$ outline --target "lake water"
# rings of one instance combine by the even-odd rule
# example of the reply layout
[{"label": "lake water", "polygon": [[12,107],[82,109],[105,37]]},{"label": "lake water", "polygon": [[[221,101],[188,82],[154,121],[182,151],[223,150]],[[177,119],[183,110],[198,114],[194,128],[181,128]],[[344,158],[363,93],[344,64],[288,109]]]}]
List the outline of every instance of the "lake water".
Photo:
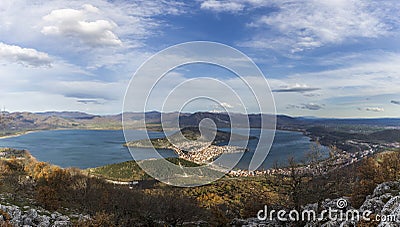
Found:
[{"label": "lake water", "polygon": [[[45,161],[63,167],[70,167],[87,168],[100,166],[115,163],[132,160],[132,157],[127,148],[121,145],[125,142],[123,132],[119,130],[55,130],[51,131],[40,131],[14,137],[0,139],[0,147],[9,147],[29,150],[31,154],[40,161]],[[304,159],[305,155],[310,149],[312,142],[300,132],[278,131],[277,130],[272,148],[267,158],[259,169],[264,169],[271,168],[276,161],[283,165],[288,159],[288,157],[293,157],[298,161]],[[247,169],[258,140],[250,140],[248,145],[249,151],[244,154],[237,167]],[[148,149],[134,148],[135,156],[139,159],[145,159],[152,158],[149,154]],[[145,138],[147,132],[140,130],[132,130],[128,133],[136,138]],[[172,150],[160,150],[159,153],[164,157],[178,157]],[[157,132],[149,132],[150,138],[154,138],[163,137],[163,133]],[[250,135],[257,135],[260,129],[251,129]],[[328,149],[323,148],[324,157],[328,155]],[[240,154],[228,154],[235,156]],[[240,134],[240,131],[233,131]]]}]

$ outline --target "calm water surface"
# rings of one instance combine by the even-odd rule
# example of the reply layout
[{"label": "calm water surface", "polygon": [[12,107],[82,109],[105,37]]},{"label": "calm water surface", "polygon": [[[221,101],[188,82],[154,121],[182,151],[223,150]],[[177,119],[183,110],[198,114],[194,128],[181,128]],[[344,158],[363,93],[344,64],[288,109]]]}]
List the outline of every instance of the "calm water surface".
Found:
[{"label": "calm water surface", "polygon": [[[125,142],[123,132],[119,130],[55,130],[53,131],[43,131],[35,132],[15,137],[0,139],[0,147],[9,147],[29,150],[31,154],[41,161],[45,161],[63,167],[71,167],[86,168],[132,160],[132,157],[127,148],[121,145]],[[272,167],[275,162],[283,164],[287,161],[288,157],[293,156],[296,160],[300,160],[304,159],[305,153],[309,151],[312,143],[309,138],[298,132],[277,131],[273,145],[267,159],[265,160],[260,168],[264,169]],[[249,152],[244,153],[242,158],[236,167],[245,169],[250,161],[253,153],[257,144],[257,140],[250,140],[248,144]],[[155,158],[149,155],[148,149],[140,148],[135,148],[134,150],[136,159],[142,159]],[[142,130],[129,130],[130,137],[134,135],[135,138],[146,138],[146,132]],[[177,157],[173,151],[167,150],[160,150],[159,153],[164,157]],[[156,138],[163,137],[163,133],[157,132],[149,132],[149,138]],[[261,129],[252,129],[249,134],[257,136]],[[327,156],[328,150],[323,148],[324,155]],[[237,129],[232,132],[240,134],[241,130]],[[228,154],[234,156],[243,154]]]}]

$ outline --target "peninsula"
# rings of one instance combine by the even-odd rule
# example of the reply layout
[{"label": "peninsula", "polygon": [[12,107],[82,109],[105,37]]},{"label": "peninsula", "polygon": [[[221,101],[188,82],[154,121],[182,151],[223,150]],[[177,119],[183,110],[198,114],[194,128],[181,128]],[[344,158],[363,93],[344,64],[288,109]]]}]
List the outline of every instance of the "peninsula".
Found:
[{"label": "peninsula", "polygon": [[147,140],[147,139],[135,141],[130,141],[124,144],[124,146],[131,147],[165,149],[170,149],[176,152],[180,158],[199,164],[206,164],[211,162],[224,153],[238,153],[248,151],[244,147],[224,145],[231,141],[242,141],[256,139],[258,137],[250,136],[245,136],[219,130],[213,133],[210,129],[204,128],[200,130],[196,127],[186,127],[170,136],[162,138],[158,138]]}]

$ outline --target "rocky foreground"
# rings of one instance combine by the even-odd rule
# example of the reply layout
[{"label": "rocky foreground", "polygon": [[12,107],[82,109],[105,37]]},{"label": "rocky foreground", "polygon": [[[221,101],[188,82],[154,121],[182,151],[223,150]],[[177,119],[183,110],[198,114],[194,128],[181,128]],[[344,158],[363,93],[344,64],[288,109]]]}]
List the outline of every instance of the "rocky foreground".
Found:
[{"label": "rocky foreground", "polygon": [[[361,224],[364,226],[370,226],[369,224],[374,223],[374,226],[383,227],[398,227],[400,222],[400,181],[394,182],[386,182],[381,184],[376,187],[372,195],[368,196],[362,206],[358,209],[354,209],[350,204],[343,208],[343,212],[350,210],[357,210],[360,214],[367,210],[373,214],[369,216],[372,222],[366,222],[362,220],[331,220],[326,217],[321,220],[304,222],[304,226],[310,227],[315,226],[327,227],[334,226],[357,226]],[[6,205],[0,204],[0,225],[5,222],[15,226],[40,226],[44,227],[51,226],[57,227],[66,226],[72,226],[71,219],[80,220],[90,219],[90,216],[76,215],[71,215],[67,216],[57,212],[50,212],[41,208],[35,209],[28,206],[20,207],[9,204]],[[276,219],[262,221],[256,218],[248,219],[236,219],[230,224],[233,226],[245,226],[249,227],[262,226],[292,226],[292,222],[283,222]],[[326,199],[321,205],[320,210],[338,209],[338,201],[348,200],[346,198],[340,198],[336,199]],[[303,207],[303,210],[313,210],[317,212],[318,204],[309,204]],[[377,216],[383,220],[374,221]]]},{"label": "rocky foreground", "polygon": [[[65,215],[58,212],[51,212],[42,208],[35,208],[28,206],[24,206],[22,207],[11,204],[2,200],[0,203],[0,226],[9,226],[5,224],[9,224],[12,226],[25,226],[54,227],[59,227],[72,226],[71,220],[78,220],[82,221],[91,219],[88,215],[77,214]],[[3,195],[0,194],[0,197],[3,198]]]},{"label": "rocky foreground", "polygon": [[[343,213],[350,210],[358,211],[359,215],[366,211],[372,212],[370,216],[369,214],[370,221],[366,221],[361,218],[358,220],[338,220],[334,220],[328,219],[325,215],[325,218],[321,220],[311,221],[307,221],[302,224],[307,227],[319,226],[323,227],[342,226],[367,226],[390,227],[400,227],[400,181],[396,181],[394,182],[386,182],[381,184],[376,187],[372,195],[369,195],[359,209],[354,208],[349,204],[343,209]],[[268,220],[262,221],[257,218],[251,218],[247,219],[236,219],[231,225],[238,226],[254,227],[257,226],[273,227],[280,226],[293,226],[293,223],[280,221],[275,218],[272,220]],[[348,201],[347,198],[339,198],[335,199],[326,199],[322,204],[320,210],[338,209],[338,201]],[[314,210],[317,214],[318,204],[308,204],[301,209],[306,210]],[[284,216],[289,219],[288,215]]]}]

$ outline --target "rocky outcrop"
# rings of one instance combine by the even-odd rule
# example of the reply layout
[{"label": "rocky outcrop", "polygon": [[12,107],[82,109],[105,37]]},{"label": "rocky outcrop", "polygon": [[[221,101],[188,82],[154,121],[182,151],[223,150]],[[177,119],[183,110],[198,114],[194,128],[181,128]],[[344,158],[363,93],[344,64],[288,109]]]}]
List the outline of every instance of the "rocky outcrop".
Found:
[{"label": "rocky outcrop", "polygon": [[380,221],[378,226],[383,227],[383,226],[388,227],[395,227],[399,226],[400,220],[400,181],[393,182],[386,182],[381,184],[376,187],[372,195],[368,196],[363,204],[360,208],[360,211],[364,211],[367,210],[371,211],[379,217]]},{"label": "rocky outcrop", "polygon": [[71,218],[80,219],[88,219],[88,216],[78,215],[73,215],[67,216],[57,212],[52,213],[46,210],[42,209],[35,209],[28,206],[22,207],[23,208],[13,205],[4,205],[0,204],[0,224],[7,222],[15,226],[27,226],[50,227],[63,227],[72,226]]},{"label": "rocky outcrop", "polygon": [[[327,199],[318,206],[318,204],[309,204],[303,207],[302,210],[315,211],[318,220],[308,221],[303,221],[303,225],[308,227],[319,226],[323,227],[338,226],[356,226],[362,222],[374,221],[380,227],[396,227],[400,226],[400,181],[396,181],[394,182],[386,182],[381,184],[376,187],[372,195],[368,196],[361,207],[358,209],[353,208],[349,202],[348,198]],[[260,226],[292,226],[291,221],[281,222],[276,217],[271,220],[259,220],[258,218],[240,219],[235,219],[231,224],[234,226],[245,226],[249,227]],[[326,211],[332,209],[337,210],[336,215],[345,214],[342,216],[336,216],[336,218],[329,218],[326,214],[321,219],[321,211],[324,210]],[[345,215],[352,215],[353,212],[359,214],[358,219],[348,218]],[[286,218],[290,219],[288,213],[291,211],[286,211],[285,219]],[[371,220],[365,220],[363,214],[370,214],[366,216]]]}]

